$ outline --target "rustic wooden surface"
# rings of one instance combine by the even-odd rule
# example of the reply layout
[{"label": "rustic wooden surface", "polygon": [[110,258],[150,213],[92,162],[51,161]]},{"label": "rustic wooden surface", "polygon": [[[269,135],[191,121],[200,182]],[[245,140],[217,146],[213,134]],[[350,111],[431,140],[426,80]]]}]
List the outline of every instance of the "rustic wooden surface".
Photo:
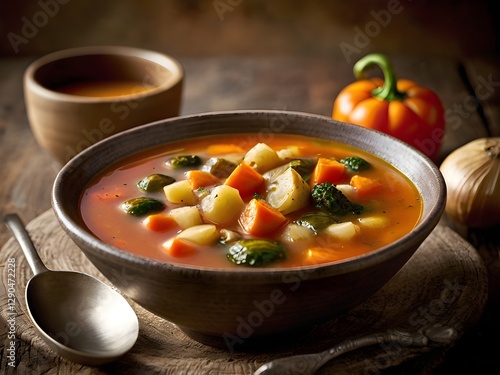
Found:
[{"label": "rustic wooden surface", "polygon": [[[351,67],[343,61],[333,61],[325,59],[262,58],[206,58],[202,59],[181,59],[186,71],[183,114],[220,110],[264,108],[294,110],[330,115],[333,101],[340,89],[352,81]],[[22,75],[31,58],[2,58],[0,62],[0,162],[2,173],[0,188],[0,217],[9,212],[18,212],[27,223],[50,209],[50,190],[59,166],[37,145],[30,131],[25,111],[22,90]],[[448,128],[439,160],[443,159],[450,151],[472,139],[488,135],[500,136],[499,92],[500,82],[500,66],[496,60],[478,58],[464,61],[408,56],[392,56],[393,61],[399,76],[413,79],[434,90],[440,95],[446,110]],[[498,228],[487,230],[473,230],[459,226],[443,218],[443,224],[449,225],[474,245],[486,264],[489,277],[489,300],[480,321],[464,333],[463,337],[447,355],[445,361],[433,372],[438,373],[461,372],[487,374],[500,367],[498,356],[498,346],[491,346],[486,342],[496,342],[500,331],[500,277]],[[18,337],[37,373],[43,372],[61,363],[46,356],[42,350],[25,344],[37,341],[22,334]],[[3,317],[0,326],[0,343],[1,373],[8,369],[6,356],[7,328]],[[6,277],[5,264],[2,264],[1,289],[1,302],[5,304]],[[5,245],[11,236],[6,227],[0,224],[0,246]],[[418,365],[406,370],[409,374]],[[20,272],[28,272],[24,267]]]},{"label": "rustic wooden surface", "polygon": [[[418,250],[409,263],[380,291],[368,301],[342,317],[320,326],[302,338],[298,338],[289,346],[266,352],[234,353],[200,344],[187,337],[173,325],[130,302],[137,313],[140,321],[140,337],[132,350],[116,362],[101,369],[87,368],[59,358],[47,348],[38,336],[25,312],[24,287],[33,274],[16,241],[9,240],[0,253],[0,263],[5,264],[10,259],[16,259],[16,292],[18,299],[17,333],[21,340],[18,349],[17,374],[45,373],[49,374],[80,373],[83,369],[87,374],[117,373],[142,374],[149,372],[198,375],[210,373],[243,375],[252,373],[259,366],[273,359],[290,355],[323,351],[343,340],[398,327],[412,332],[433,325],[449,326],[457,329],[459,337],[479,319],[487,298],[487,283],[486,270],[480,257],[472,246],[450,229],[440,225]],[[85,257],[58,224],[52,210],[48,210],[28,224],[28,230],[47,267],[54,270],[73,270],[87,273],[106,282],[105,278]],[[428,358],[439,356],[448,346],[439,344],[421,348],[412,348],[399,345],[382,345],[349,353],[325,366],[321,373],[365,374],[368,369],[371,373],[387,366],[391,367],[407,361],[415,360],[424,355]],[[41,355],[51,368],[42,370],[38,359]],[[8,316],[3,309],[2,315],[5,320]]]}]

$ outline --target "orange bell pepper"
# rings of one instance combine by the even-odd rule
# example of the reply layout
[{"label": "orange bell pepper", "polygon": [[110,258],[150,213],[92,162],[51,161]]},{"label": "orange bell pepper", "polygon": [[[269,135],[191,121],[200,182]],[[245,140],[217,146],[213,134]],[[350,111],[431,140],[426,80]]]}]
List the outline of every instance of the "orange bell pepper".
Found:
[{"label": "orange bell pepper", "polygon": [[[347,86],[340,92],[333,105],[332,117],[337,120],[351,123],[378,130],[393,136],[413,146],[431,158],[435,157],[442,142],[445,130],[444,108],[438,96],[430,90],[420,86],[415,82],[404,79],[397,80],[392,65],[386,56],[379,54],[370,54],[361,59],[354,65],[353,72],[358,81]],[[384,75],[384,80],[377,78],[361,79],[366,69],[374,65],[380,67]]]}]

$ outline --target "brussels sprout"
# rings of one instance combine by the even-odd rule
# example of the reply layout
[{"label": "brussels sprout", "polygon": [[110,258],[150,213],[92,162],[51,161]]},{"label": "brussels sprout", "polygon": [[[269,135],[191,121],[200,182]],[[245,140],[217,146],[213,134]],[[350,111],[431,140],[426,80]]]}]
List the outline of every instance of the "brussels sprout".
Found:
[{"label": "brussels sprout", "polygon": [[272,262],[286,257],[285,248],[277,242],[263,239],[243,239],[235,243],[229,248],[227,256],[229,260],[238,265],[253,266],[263,266]]},{"label": "brussels sprout", "polygon": [[121,204],[121,208],[128,214],[135,216],[141,216],[161,211],[165,208],[165,204],[158,200],[152,198],[144,197],[140,197],[136,198],[133,198],[126,201]]},{"label": "brussels sprout", "polygon": [[330,225],[338,222],[333,216],[326,212],[318,212],[316,213],[312,213],[306,214],[299,218],[294,223],[308,228],[317,233]]},{"label": "brussels sprout", "polygon": [[137,185],[142,191],[149,192],[155,192],[161,190],[163,187],[175,182],[175,179],[169,176],[161,174],[151,174],[138,182]]},{"label": "brussels sprout", "polygon": [[165,163],[170,166],[174,169],[179,169],[189,167],[193,167],[201,165],[201,159],[199,156],[195,155],[182,155],[180,156],[174,157],[170,159]]},{"label": "brussels sprout", "polygon": [[364,159],[360,157],[354,156],[350,156],[352,157],[347,157],[340,160],[339,162],[345,165],[346,167],[352,171],[357,172],[371,168],[371,164]]},{"label": "brussels sprout", "polygon": [[212,157],[202,166],[202,171],[208,172],[219,178],[227,178],[231,173],[237,166],[237,164],[230,161],[226,159],[217,157]]}]

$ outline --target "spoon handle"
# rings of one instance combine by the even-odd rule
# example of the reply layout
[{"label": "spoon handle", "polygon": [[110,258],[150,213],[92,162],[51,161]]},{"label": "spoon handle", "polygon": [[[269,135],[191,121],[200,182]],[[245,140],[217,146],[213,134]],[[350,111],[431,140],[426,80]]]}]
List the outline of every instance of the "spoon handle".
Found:
[{"label": "spoon handle", "polygon": [[26,229],[23,223],[17,214],[9,214],[4,217],[4,222],[14,235],[20,246],[32,270],[35,275],[44,272],[48,271],[38,254],[38,253],[32,242]]}]

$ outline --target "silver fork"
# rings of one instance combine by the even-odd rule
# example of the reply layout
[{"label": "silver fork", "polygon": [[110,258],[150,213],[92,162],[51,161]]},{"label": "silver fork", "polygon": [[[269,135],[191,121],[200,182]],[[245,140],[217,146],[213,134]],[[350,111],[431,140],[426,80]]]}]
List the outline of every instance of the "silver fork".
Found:
[{"label": "silver fork", "polygon": [[397,329],[390,329],[384,332],[376,333],[361,337],[344,341],[329,349],[319,353],[291,356],[273,360],[263,365],[253,373],[256,375],[313,375],[318,369],[331,360],[347,352],[371,345],[387,343],[396,343],[406,346],[426,346],[431,342],[450,344],[456,339],[457,333],[454,328],[438,326],[432,326],[416,332],[408,332]]}]

